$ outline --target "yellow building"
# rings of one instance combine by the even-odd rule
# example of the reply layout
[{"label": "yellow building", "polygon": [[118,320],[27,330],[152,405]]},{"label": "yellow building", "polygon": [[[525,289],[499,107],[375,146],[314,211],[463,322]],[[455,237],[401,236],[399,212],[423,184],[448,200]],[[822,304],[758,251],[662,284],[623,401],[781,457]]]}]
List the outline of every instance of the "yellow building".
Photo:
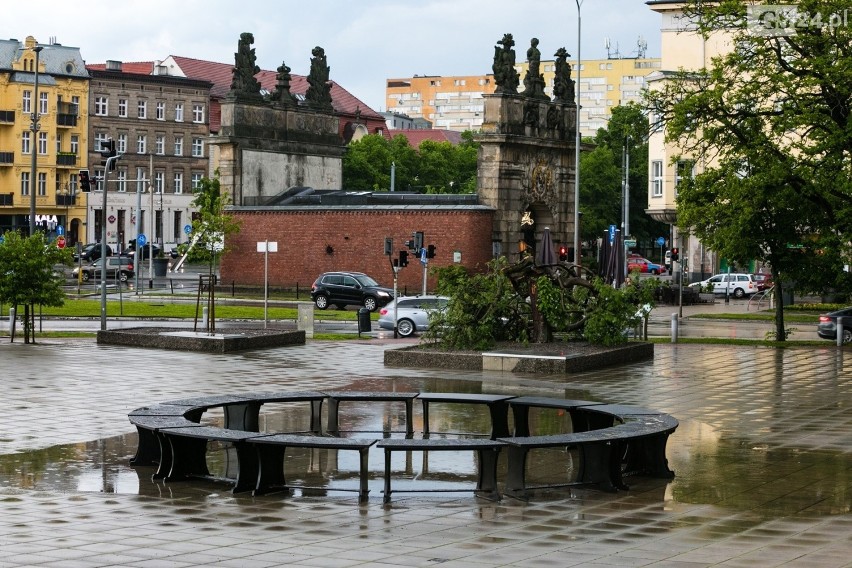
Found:
[{"label": "yellow building", "polygon": [[[648,208],[646,212],[653,218],[671,225],[671,246],[680,248],[680,258],[687,261],[687,270],[696,277],[711,275],[719,268],[719,260],[713,252],[707,249],[694,237],[681,236],[678,231],[676,204],[678,183],[685,177],[692,176],[704,167],[703,157],[692,155],[688,148],[681,148],[676,142],[665,142],[665,132],[659,129],[653,131],[649,139],[649,167]],[[647,2],[650,8],[661,15],[661,69],[647,77],[649,89],[659,88],[670,75],[680,69],[695,70],[709,66],[712,58],[731,50],[730,36],[724,32],[705,37],[696,32],[695,28],[684,15],[683,2],[654,0]],[[673,161],[677,155],[679,160]]]},{"label": "yellow building", "polygon": [[[0,232],[17,229],[28,235],[32,193],[35,192],[36,226],[53,238],[63,231],[69,246],[85,235],[83,226],[86,222],[86,198],[78,186],[78,171],[87,167],[86,160],[88,148],[87,119],[89,76],[78,48],[68,47],[56,43],[40,44],[31,35],[22,43],[17,40],[0,40]],[[34,129],[31,121],[37,109],[39,119]]]},{"label": "yellow building", "polygon": [[[482,95],[494,93],[495,87],[493,74],[468,76],[416,76],[408,78],[388,79],[386,85],[386,108],[388,112],[401,113],[413,119],[423,118],[431,122],[434,128],[460,131],[480,129],[482,123],[484,104]],[[580,127],[582,136],[594,136],[599,128],[605,128],[610,117],[612,107],[640,100],[640,92],[645,86],[645,78],[660,67],[660,59],[653,58],[583,59],[580,76]],[[556,62],[550,60],[540,62],[540,69],[545,81],[545,91],[551,98]],[[523,91],[523,79],[529,66],[525,60],[515,65],[520,77],[519,92]],[[576,69],[576,61],[571,61],[572,69]],[[573,75],[576,81],[576,70]]]}]

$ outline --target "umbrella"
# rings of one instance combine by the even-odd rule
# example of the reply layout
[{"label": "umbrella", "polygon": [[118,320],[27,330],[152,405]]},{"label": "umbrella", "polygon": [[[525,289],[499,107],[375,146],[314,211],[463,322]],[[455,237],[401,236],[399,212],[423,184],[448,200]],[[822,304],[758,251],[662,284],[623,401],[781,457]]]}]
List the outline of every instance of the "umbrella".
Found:
[{"label": "umbrella", "polygon": [[550,231],[549,227],[545,227],[543,233],[541,242],[536,251],[535,261],[537,266],[552,266],[557,264],[557,257],[554,250],[553,240]]},{"label": "umbrella", "polygon": [[616,228],[612,244],[610,241],[610,234],[607,230],[604,233],[603,243],[599,268],[598,272],[605,282],[615,287],[619,287],[624,283],[625,277],[624,269],[625,263],[625,255],[622,235],[620,230]]}]

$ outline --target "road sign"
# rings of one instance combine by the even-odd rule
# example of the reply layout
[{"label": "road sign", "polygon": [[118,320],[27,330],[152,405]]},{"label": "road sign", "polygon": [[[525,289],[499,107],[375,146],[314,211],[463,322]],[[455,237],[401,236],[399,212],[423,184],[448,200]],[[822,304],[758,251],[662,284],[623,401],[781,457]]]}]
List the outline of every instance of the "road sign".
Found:
[{"label": "road sign", "polygon": [[635,247],[637,243],[638,242],[634,239],[625,239],[624,243],[625,247],[630,248]]},{"label": "road sign", "polygon": [[421,248],[420,258],[420,262],[425,265],[426,263],[427,265],[427,250],[424,246],[424,248]]},{"label": "road sign", "polygon": [[145,234],[139,234],[137,238],[137,245],[141,247],[146,245],[147,241]]},{"label": "road sign", "polygon": [[57,225],[56,230],[57,235],[59,236],[63,236],[64,234],[64,227],[61,225]]},{"label": "road sign", "polygon": [[0,244],[3,244],[5,240],[4,236],[0,235]]},{"label": "road sign", "polygon": [[609,244],[613,244],[615,240],[616,226],[614,225],[610,225],[609,228]]},{"label": "road sign", "polygon": [[278,241],[258,241],[257,244],[257,252],[263,252],[278,253]]},{"label": "road sign", "polygon": [[64,249],[66,245],[66,241],[64,237],[62,236],[58,236],[56,240],[56,244],[58,248],[63,249]]},{"label": "road sign", "polygon": [[657,246],[659,246],[661,247],[665,245],[665,238],[663,237],[658,237],[658,239],[656,241]]},{"label": "road sign", "polygon": [[183,227],[183,229],[184,233],[188,235],[192,232],[192,226],[189,224],[188,224]]}]

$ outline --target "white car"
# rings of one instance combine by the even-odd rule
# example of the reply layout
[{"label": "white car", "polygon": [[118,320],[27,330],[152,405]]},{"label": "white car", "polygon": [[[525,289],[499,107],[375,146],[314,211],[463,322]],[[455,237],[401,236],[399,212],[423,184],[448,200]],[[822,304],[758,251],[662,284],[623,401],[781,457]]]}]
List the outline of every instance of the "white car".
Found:
[{"label": "white car", "polygon": [[429,325],[429,316],[432,311],[445,309],[450,298],[442,296],[425,295],[421,296],[400,297],[396,301],[392,301],[380,309],[379,313],[378,324],[381,329],[394,330],[394,313],[396,309],[397,333],[403,337],[409,337],[415,333],[427,330]]},{"label": "white car", "polygon": [[708,279],[697,283],[690,284],[689,287],[695,289],[699,288],[703,291],[708,290],[708,285],[712,284],[714,294],[723,295],[727,294],[739,298],[743,298],[759,292],[759,286],[752,274],[736,273],[724,273],[715,275]]}]

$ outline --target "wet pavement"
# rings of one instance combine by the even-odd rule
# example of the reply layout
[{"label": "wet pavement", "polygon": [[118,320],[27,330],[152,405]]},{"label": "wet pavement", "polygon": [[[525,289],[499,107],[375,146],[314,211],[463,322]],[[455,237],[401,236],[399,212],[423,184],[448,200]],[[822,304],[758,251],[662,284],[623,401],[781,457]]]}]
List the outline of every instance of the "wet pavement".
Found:
[{"label": "wet pavement", "polygon": [[[411,342],[382,340],[327,342],[225,355],[170,352],[96,345],[93,339],[39,339],[38,345],[0,343],[0,378],[4,385],[0,421],[0,568],[24,566],[88,567],[101,566],[164,567],[205,566],[265,567],[429,566],[486,567],[509,566],[852,566],[852,351],[833,347],[785,349],[677,344],[656,344],[654,361],[568,376],[394,368],[384,367],[382,351]],[[141,405],[191,396],[251,391],[320,389],[457,391],[565,397],[641,405],[671,414],[681,421],[666,450],[675,479],[627,478],[632,489],[612,494],[578,487],[536,491],[529,503],[507,498],[495,503],[464,493],[395,493],[390,505],[382,505],[380,455],[372,451],[369,504],[359,505],[355,494],[334,490],[353,486],[356,463],[342,453],[333,465],[327,456],[303,455],[298,476],[321,489],[261,496],[231,495],[226,484],[203,481],[168,483],[151,481],[152,469],[129,467],[137,440],[126,414]],[[475,466],[469,456],[435,454],[425,463],[419,454],[398,467],[413,471],[408,482],[435,486],[475,484]],[[361,430],[399,428],[401,408],[388,405],[350,407],[345,428]],[[483,418],[454,404],[444,411],[432,410],[432,420],[447,430],[483,428]],[[304,408],[272,408],[261,417],[271,429],[304,424]],[[555,413],[538,417],[539,427],[559,430],[565,417]],[[222,451],[212,458],[211,470],[228,472],[228,455]],[[535,474],[544,478],[560,474],[544,461]]]}]

